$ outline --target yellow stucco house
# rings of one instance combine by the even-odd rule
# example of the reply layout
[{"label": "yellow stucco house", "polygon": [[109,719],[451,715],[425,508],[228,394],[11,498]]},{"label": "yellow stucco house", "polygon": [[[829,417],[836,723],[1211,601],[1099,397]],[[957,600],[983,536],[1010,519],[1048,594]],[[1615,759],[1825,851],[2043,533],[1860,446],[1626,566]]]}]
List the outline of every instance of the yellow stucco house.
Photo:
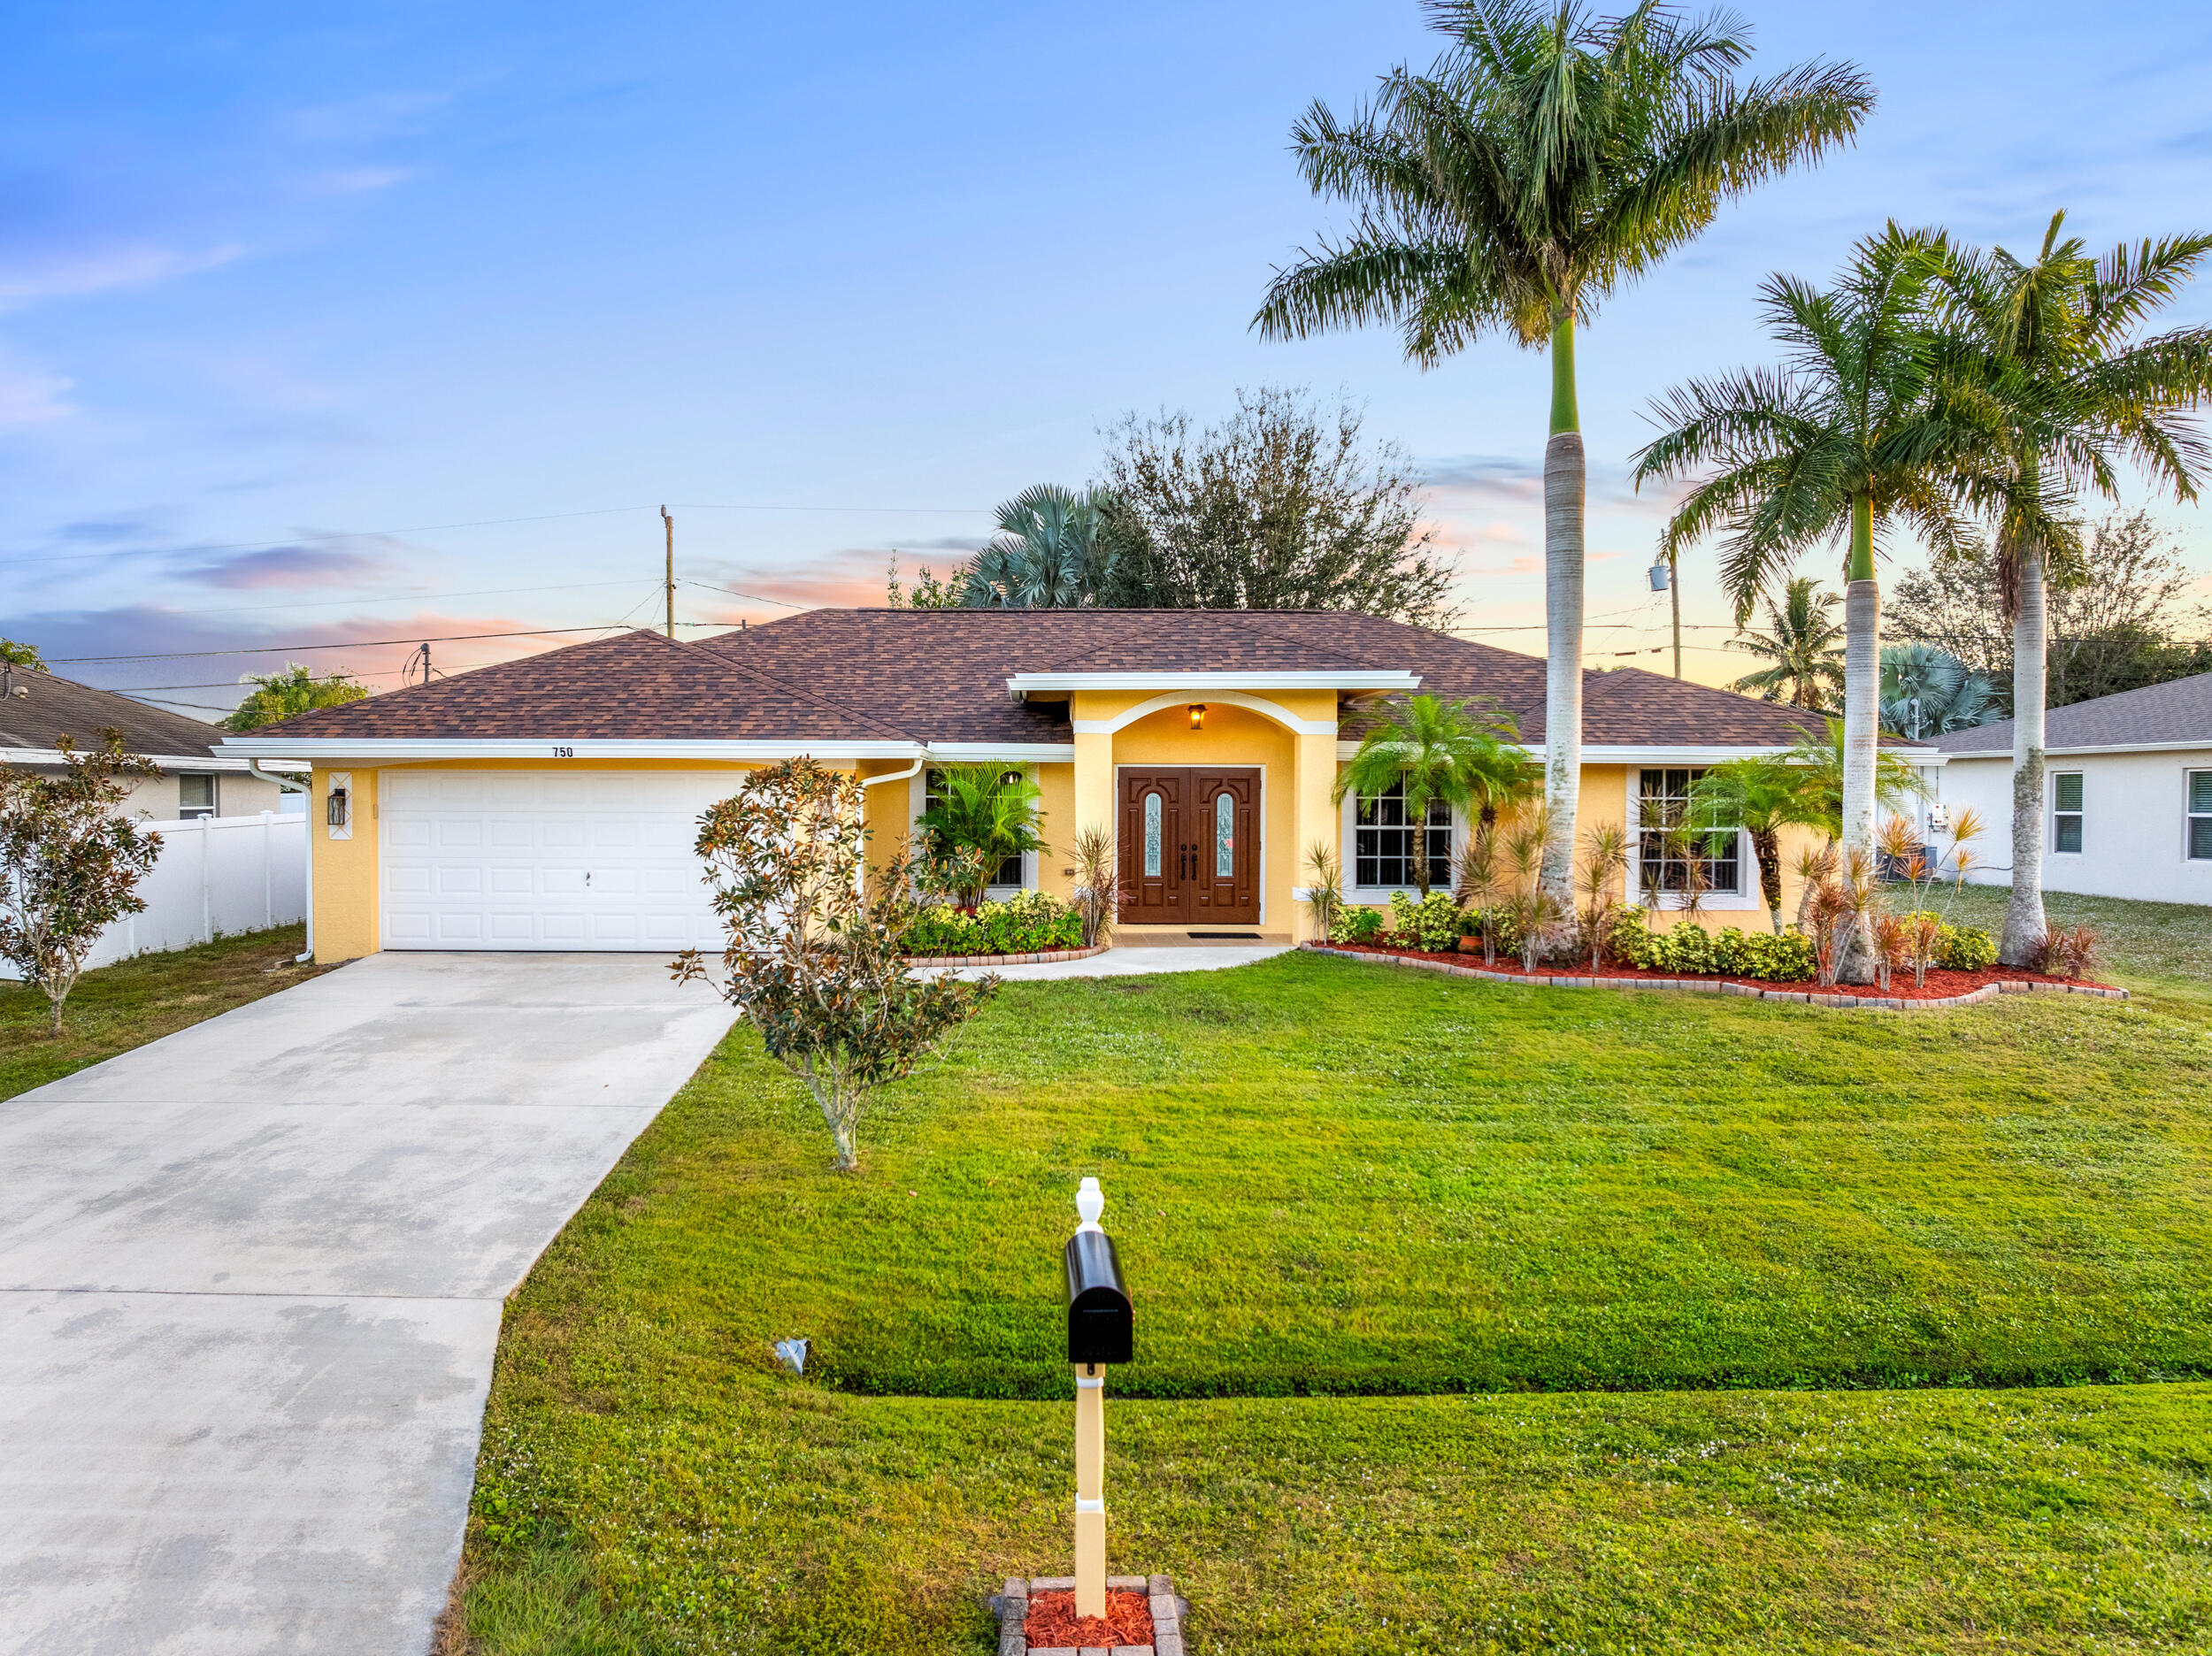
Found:
[{"label": "yellow stucco house", "polygon": [[[241,757],[311,762],[311,946],[319,960],[345,960],[384,949],[668,950],[720,943],[691,846],[697,815],[747,770],[803,753],[860,776],[878,845],[893,846],[926,807],[933,765],[990,762],[1028,771],[1041,786],[1044,851],[1003,865],[995,895],[1019,886],[1065,896],[1072,881],[1064,849],[1079,826],[1112,824],[1122,853],[1125,940],[1210,932],[1302,939],[1304,856],[1317,842],[1338,847],[1353,901],[1385,903],[1425,855],[1441,884],[1466,824],[1441,808],[1410,824],[1394,798],[1331,800],[1365,705],[1394,694],[1486,699],[1512,716],[1532,750],[1543,742],[1544,664],[1538,659],[1379,618],[1341,612],[821,610],[706,640],[672,641],[647,631],[584,644],[296,718],[223,743]],[[1806,717],[1787,709],[1631,669],[1586,675],[1581,821],[1639,824],[1639,801],[1678,797],[1703,766],[1790,745]],[[1759,924],[1763,907],[1748,837],[1710,859],[1709,924]],[[1664,856],[1640,845],[1630,874],[1643,900],[1668,907]]]}]

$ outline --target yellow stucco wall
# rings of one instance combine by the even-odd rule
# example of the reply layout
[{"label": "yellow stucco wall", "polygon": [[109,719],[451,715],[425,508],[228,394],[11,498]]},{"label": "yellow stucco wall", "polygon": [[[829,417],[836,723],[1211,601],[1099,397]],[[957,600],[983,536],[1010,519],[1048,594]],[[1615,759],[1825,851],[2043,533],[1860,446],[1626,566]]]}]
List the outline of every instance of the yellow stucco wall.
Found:
[{"label": "yellow stucco wall", "polygon": [[[1114,826],[1120,765],[1248,766],[1263,772],[1262,930],[1303,939],[1312,928],[1295,891],[1306,882],[1306,853],[1316,840],[1326,840],[1348,861],[1350,847],[1341,844],[1341,814],[1329,796],[1340,767],[1334,734],[1295,731],[1265,711],[1217,699],[1209,701],[1202,729],[1190,730],[1187,702],[1179,700],[1110,732],[1077,732],[1075,762],[1029,766],[1040,786],[1041,832],[1048,848],[1037,858],[1039,888],[1062,899],[1071,894],[1073,834],[1087,821]],[[315,768],[309,818],[317,959],[337,962],[376,952],[380,945],[378,828],[381,769],[540,770],[552,768],[541,759],[434,761],[395,767],[334,763]],[[911,784],[902,778],[865,790],[873,860],[887,861],[909,832]],[[1631,770],[1622,766],[1590,766],[1584,770],[1579,819],[1582,829],[1626,822]],[[1141,692],[1078,692],[1070,716],[1079,723],[1111,722],[1151,697]],[[595,770],[729,770],[733,781],[758,765],[678,760],[590,760],[572,768]],[[1263,698],[1288,719],[1319,723],[1335,718],[1333,692],[1273,692]],[[330,840],[325,819],[330,773],[349,771],[354,789],[353,835],[349,840]],[[1701,918],[1707,927],[1766,925],[1753,870],[1746,867],[1753,894],[1750,907],[1709,909]],[[1805,835],[1784,840],[1784,919],[1793,916],[1800,883],[1788,867]],[[906,760],[879,760],[852,766],[863,778],[891,776],[908,768]]]}]

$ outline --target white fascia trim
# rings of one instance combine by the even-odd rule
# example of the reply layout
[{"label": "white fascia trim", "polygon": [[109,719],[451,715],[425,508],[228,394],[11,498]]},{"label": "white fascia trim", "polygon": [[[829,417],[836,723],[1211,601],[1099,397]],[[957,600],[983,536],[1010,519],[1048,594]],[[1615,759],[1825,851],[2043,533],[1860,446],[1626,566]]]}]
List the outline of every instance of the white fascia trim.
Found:
[{"label": "white fascia trim", "polygon": [[1075,755],[1074,744],[1041,743],[938,742],[928,744],[929,757],[962,763],[997,762],[1014,763],[1072,763]]},{"label": "white fascia trim", "polygon": [[[1758,746],[1755,745],[1586,745],[1581,748],[1584,764],[1709,765],[1747,758],[1780,756],[1791,751],[1787,745]],[[1943,764],[1947,756],[1932,750],[1890,749],[1910,766],[1932,766]]]},{"label": "white fascia trim", "polygon": [[[155,754],[137,755],[148,758],[165,770],[217,771],[245,773],[250,761],[241,758],[227,758],[211,755],[177,755]],[[58,768],[62,763],[58,748],[0,748],[0,763],[21,766],[51,766]]]},{"label": "white fascia trim", "polygon": [[1018,673],[1004,680],[1010,693],[1017,696],[1047,691],[1179,690],[1195,694],[1225,689],[1321,689],[1385,692],[1412,691],[1421,683],[1419,675],[1408,670],[1317,671],[1071,672]]},{"label": "white fascia trim", "polygon": [[[2174,740],[2137,743],[2046,748],[2046,758],[2093,756],[2107,754],[2171,752],[2198,752],[2212,750],[2212,740]],[[2001,759],[2009,762],[2014,756],[2011,748],[1967,751],[1952,750],[1946,756],[1951,759]]]},{"label": "white fascia trim", "polygon": [[914,759],[928,751],[923,744],[909,741],[758,741],[567,739],[551,737],[525,740],[319,739],[316,740],[233,738],[222,745],[257,757],[264,755],[306,760],[340,758],[359,763],[443,759],[533,758],[556,763],[620,758],[658,758],[719,762],[774,761],[808,755],[826,763],[872,759]]}]

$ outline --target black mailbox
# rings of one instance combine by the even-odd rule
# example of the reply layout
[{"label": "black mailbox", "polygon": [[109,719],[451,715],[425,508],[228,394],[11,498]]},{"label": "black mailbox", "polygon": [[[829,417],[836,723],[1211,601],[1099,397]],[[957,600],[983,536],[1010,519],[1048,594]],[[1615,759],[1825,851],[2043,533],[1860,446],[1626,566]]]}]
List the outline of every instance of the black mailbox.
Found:
[{"label": "black mailbox", "polygon": [[1133,1361],[1133,1325],[1132,1305],[1111,1239],[1102,1230],[1085,1228],[1069,1238],[1064,1253],[1069,1296],[1068,1353],[1070,1363],[1082,1365],[1128,1363]]}]

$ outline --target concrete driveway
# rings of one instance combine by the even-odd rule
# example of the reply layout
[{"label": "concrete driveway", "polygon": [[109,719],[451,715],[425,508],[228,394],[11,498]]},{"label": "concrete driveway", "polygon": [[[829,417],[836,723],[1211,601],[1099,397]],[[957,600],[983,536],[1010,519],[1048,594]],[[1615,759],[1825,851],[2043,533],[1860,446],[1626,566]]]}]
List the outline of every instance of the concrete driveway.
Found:
[{"label": "concrete driveway", "polygon": [[672,986],[663,960],[644,956],[383,954],[356,963],[0,1104],[0,1649],[14,1655],[301,1652],[416,1656],[426,1650],[457,1561],[504,1295],[729,1026],[732,1014],[704,985]]}]

